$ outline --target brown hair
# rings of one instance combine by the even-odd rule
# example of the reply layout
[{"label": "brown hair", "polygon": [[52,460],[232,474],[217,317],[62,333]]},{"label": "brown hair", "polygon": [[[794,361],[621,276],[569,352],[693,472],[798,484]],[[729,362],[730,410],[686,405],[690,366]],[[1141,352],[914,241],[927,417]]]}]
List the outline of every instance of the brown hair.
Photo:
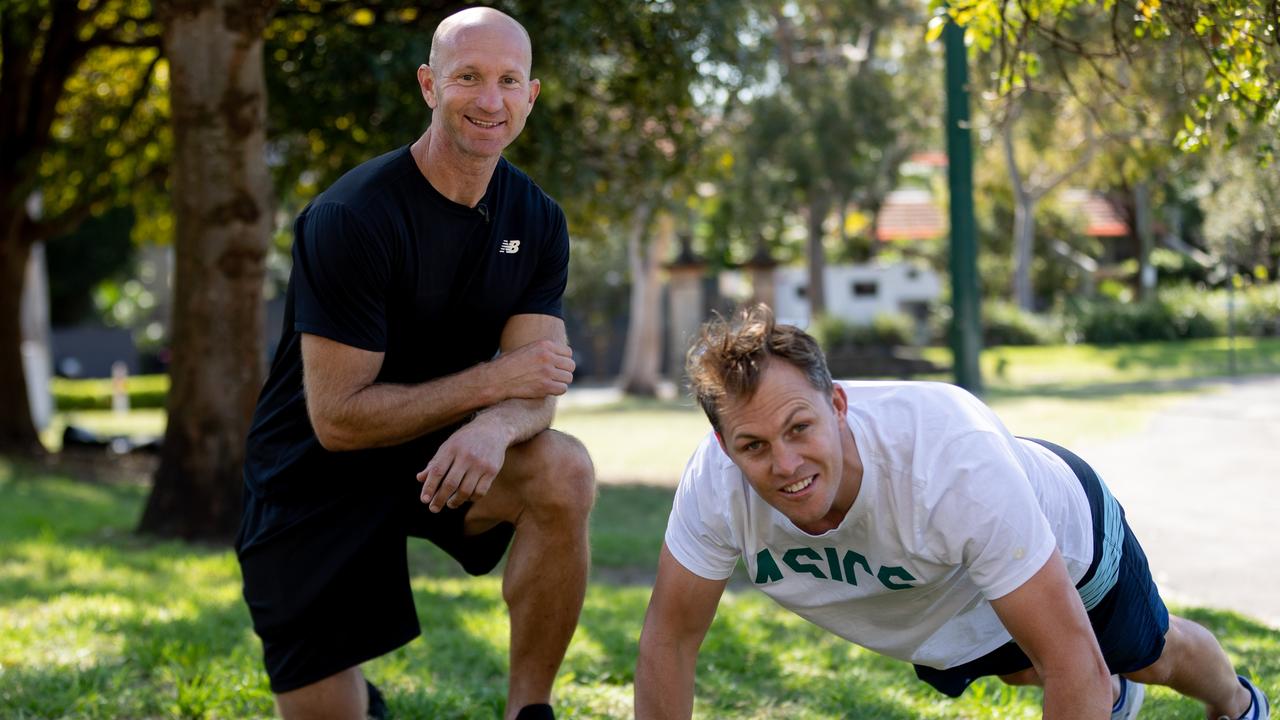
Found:
[{"label": "brown hair", "polygon": [[767,305],[757,304],[739,309],[730,321],[718,316],[703,325],[699,337],[687,353],[686,366],[692,390],[716,432],[721,432],[719,417],[720,403],[726,398],[750,398],[759,386],[768,363],[774,358],[789,363],[801,371],[814,388],[829,395],[833,390],[833,382],[823,354],[815,339],[795,326],[775,323],[773,312]]}]

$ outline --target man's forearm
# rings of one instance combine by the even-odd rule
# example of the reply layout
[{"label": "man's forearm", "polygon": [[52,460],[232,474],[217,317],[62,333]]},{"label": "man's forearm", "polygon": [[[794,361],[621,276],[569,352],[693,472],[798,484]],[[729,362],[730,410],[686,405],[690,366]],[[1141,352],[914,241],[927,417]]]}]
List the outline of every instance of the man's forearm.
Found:
[{"label": "man's forearm", "polygon": [[529,440],[551,426],[555,413],[556,401],[553,396],[537,400],[514,398],[508,399],[481,410],[472,422],[492,423],[508,432],[507,447]]},{"label": "man's forearm", "polygon": [[332,404],[324,428],[315,428],[324,445],[331,450],[351,450],[399,444],[458,422],[477,411],[504,400],[484,378],[484,365],[478,365],[458,373],[415,385],[375,383],[360,389],[343,402]]},{"label": "man's forearm", "polygon": [[694,683],[696,656],[690,657],[675,648],[656,649],[659,645],[655,643],[654,649],[642,649],[638,658],[635,680],[635,710],[637,720],[684,720],[691,718],[694,699]]},{"label": "man's forearm", "polygon": [[1043,678],[1044,686],[1043,717],[1047,720],[1073,720],[1091,718],[1103,720],[1109,717],[1112,704],[1110,679],[1100,683],[1092,676],[1064,674],[1056,677],[1050,674]]}]

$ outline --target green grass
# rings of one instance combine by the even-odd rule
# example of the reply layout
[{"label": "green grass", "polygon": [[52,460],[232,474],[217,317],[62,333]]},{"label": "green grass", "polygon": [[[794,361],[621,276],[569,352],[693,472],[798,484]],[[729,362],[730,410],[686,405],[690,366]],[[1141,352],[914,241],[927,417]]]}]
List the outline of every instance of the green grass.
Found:
[{"label": "green grass", "polygon": [[[141,485],[89,484],[43,470],[0,463],[0,671],[0,707],[5,718],[249,718],[270,716],[273,707],[248,614],[239,596],[239,571],[231,551],[144,539],[131,534],[146,493]],[[1038,718],[1038,692],[982,681],[957,701],[947,700],[919,683],[906,665],[862,651],[781,610],[760,594],[745,587],[728,592],[699,659],[697,718]],[[411,555],[412,585],[425,637],[367,666],[368,675],[381,685],[397,718],[493,718],[501,711],[506,685],[506,615],[497,578],[467,579],[433,548],[415,541]],[[653,485],[604,485],[593,518],[594,571],[580,625],[556,685],[558,716],[566,718],[629,718],[635,651],[671,490]],[[1280,632],[1233,613],[1185,608],[1180,611],[1213,629],[1237,664],[1253,672],[1273,698],[1280,694]],[[1196,704],[1157,688],[1142,713],[1148,720],[1200,718]]]},{"label": "green grass", "polygon": [[[1081,345],[1026,347],[995,347],[983,351],[980,361],[984,382],[995,392],[1026,394],[1041,394],[1052,391],[1078,390],[1093,386],[1182,380],[1228,376],[1231,371],[1231,342],[1227,337],[1201,340],[1141,343],[1111,346]],[[1236,372],[1241,375],[1280,374],[1280,338],[1236,338],[1234,345]],[[925,355],[934,361],[949,365],[951,361],[950,351],[943,348],[930,348]]]}]

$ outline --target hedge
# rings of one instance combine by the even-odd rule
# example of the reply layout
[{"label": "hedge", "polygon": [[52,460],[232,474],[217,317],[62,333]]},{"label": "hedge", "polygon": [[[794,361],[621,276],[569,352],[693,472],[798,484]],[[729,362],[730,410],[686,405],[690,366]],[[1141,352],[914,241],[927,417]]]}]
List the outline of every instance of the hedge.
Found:
[{"label": "hedge", "polygon": [[[112,406],[112,379],[69,379],[56,377],[49,382],[56,409],[60,411],[81,410],[109,410]],[[130,376],[124,380],[131,408],[165,408],[170,382],[167,374]]]}]

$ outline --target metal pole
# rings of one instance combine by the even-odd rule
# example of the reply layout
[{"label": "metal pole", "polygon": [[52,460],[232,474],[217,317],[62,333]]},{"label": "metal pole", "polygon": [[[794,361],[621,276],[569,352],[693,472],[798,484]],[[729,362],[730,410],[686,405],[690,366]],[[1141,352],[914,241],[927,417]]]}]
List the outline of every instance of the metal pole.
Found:
[{"label": "metal pole", "polygon": [[972,157],[968,94],[967,61],[963,28],[950,21],[944,31],[946,66],[946,124],[950,202],[950,259],[953,317],[951,332],[951,343],[956,384],[976,394],[983,392],[979,361],[981,346],[980,311],[976,239],[973,204]]}]

